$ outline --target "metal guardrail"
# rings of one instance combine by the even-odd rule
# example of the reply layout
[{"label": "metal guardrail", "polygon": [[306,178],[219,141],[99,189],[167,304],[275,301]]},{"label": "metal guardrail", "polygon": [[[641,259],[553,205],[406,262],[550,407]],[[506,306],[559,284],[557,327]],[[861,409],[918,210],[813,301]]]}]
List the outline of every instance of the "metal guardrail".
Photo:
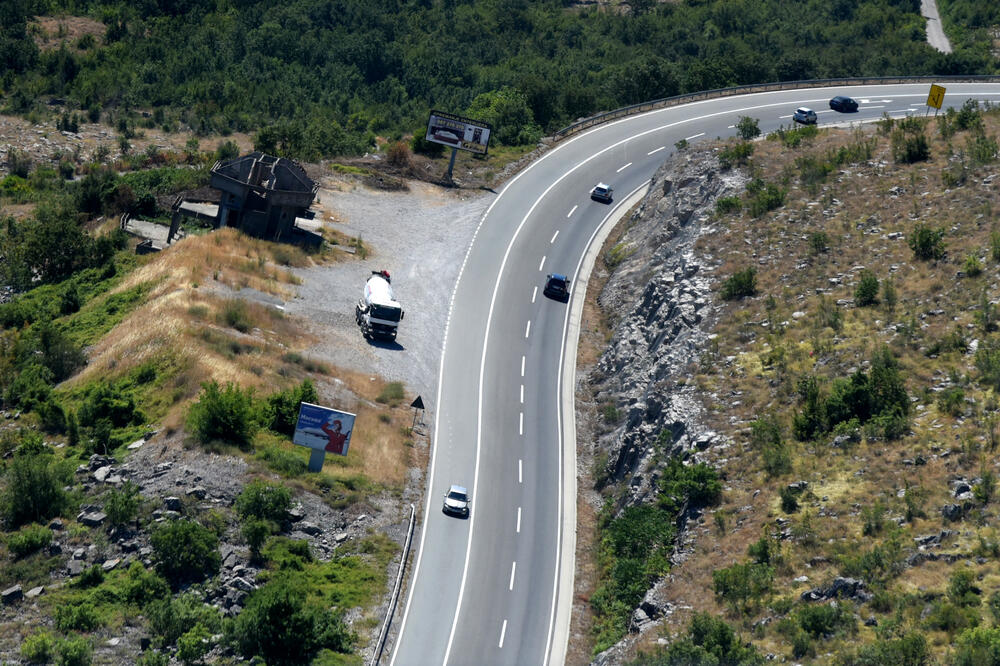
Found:
[{"label": "metal guardrail", "polygon": [[1000,76],[984,75],[947,75],[935,76],[922,76],[874,77],[855,78],[823,79],[754,84],[690,93],[641,103],[598,114],[579,121],[555,132],[553,139],[558,141],[585,129],[613,120],[635,114],[697,101],[757,92],[838,86],[905,84],[909,83],[976,82],[1000,83]]},{"label": "metal guardrail", "polygon": [[402,554],[397,576],[387,612],[369,666],[377,666],[382,655],[390,624],[395,611],[403,575],[411,546],[415,522],[415,506],[410,504],[411,513],[408,531]]}]

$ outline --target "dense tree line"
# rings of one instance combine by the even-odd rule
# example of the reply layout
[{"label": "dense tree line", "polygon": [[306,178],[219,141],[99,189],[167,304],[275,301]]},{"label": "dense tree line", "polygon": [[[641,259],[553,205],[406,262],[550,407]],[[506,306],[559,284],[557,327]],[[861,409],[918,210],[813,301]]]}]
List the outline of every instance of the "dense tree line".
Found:
[{"label": "dense tree line", "polygon": [[[263,143],[277,150],[306,157],[366,151],[374,133],[396,135],[420,128],[431,106],[459,113],[493,111],[503,141],[530,143],[540,135],[594,112],[685,92],[759,82],[848,76],[930,73],[987,73],[996,69],[995,60],[981,50],[962,50],[952,55],[938,54],[927,45],[918,0],[804,0],[791,8],[779,0],[690,0],[678,3],[633,2],[610,9],[574,6],[565,0],[292,0],[278,4],[256,0],[148,0],[130,3],[101,0],[13,0],[0,8],[0,49],[8,66],[1,80],[9,109],[28,112],[44,94],[58,96],[96,117],[103,111],[153,107],[164,124],[185,123],[200,132],[236,130],[262,133]],[[85,39],[40,53],[31,38],[30,16],[49,13],[88,15],[107,26],[102,39]]]}]

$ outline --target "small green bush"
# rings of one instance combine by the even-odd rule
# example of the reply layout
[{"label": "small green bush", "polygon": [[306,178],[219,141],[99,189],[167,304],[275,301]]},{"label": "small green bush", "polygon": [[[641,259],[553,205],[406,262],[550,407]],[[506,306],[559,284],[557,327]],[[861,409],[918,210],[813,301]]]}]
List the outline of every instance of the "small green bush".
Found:
[{"label": "small green bush", "polygon": [[96,587],[102,584],[105,579],[105,573],[101,565],[95,564],[85,570],[72,582],[75,586],[83,589]]},{"label": "small green bush", "polygon": [[110,490],[105,497],[103,509],[107,516],[109,525],[115,527],[121,527],[133,521],[138,514],[140,503],[139,487],[131,481],[126,481],[121,488]]},{"label": "small green bush", "polygon": [[220,314],[220,322],[242,333],[248,333],[253,327],[246,302],[240,299],[235,298],[227,301],[224,305]]},{"label": "small green bush", "polygon": [[951,387],[941,392],[938,397],[937,403],[941,411],[954,417],[959,417],[965,412],[965,394],[962,388],[958,387]]},{"label": "small green bush", "polygon": [[891,142],[893,158],[898,164],[911,164],[930,159],[930,145],[924,133],[908,133],[901,130],[893,130]]},{"label": "small green bush", "polygon": [[810,254],[815,256],[827,252],[829,248],[829,240],[828,235],[824,232],[814,232],[809,234],[809,242]]},{"label": "small green bush", "polygon": [[268,482],[261,480],[254,480],[247,485],[236,499],[234,507],[239,516],[244,520],[252,518],[280,523],[285,520],[292,501],[291,491],[284,484]]},{"label": "small green bush", "polygon": [[[0,494],[0,510],[7,528],[14,529],[30,522],[43,522],[60,514],[68,505],[68,498],[64,489],[72,476],[65,466],[55,462],[50,452],[23,444],[19,453],[15,455],[6,472],[6,486]],[[39,438],[37,447],[42,447]],[[21,435],[26,438],[31,436]]]},{"label": "small green bush", "polygon": [[126,576],[122,582],[122,596],[125,601],[143,607],[152,602],[168,597],[170,593],[170,588],[166,581],[154,572],[146,569],[140,562],[133,561],[130,565]]},{"label": "small green bush", "polygon": [[750,213],[754,218],[758,218],[768,212],[776,209],[784,205],[787,193],[784,189],[772,184],[767,184],[765,188],[755,194],[750,200],[749,209]]},{"label": "small green bush", "polygon": [[77,636],[61,639],[56,646],[56,662],[57,666],[91,666],[93,655],[93,647],[89,639],[83,636]]},{"label": "small green bush", "polygon": [[177,658],[186,666],[199,663],[212,647],[210,642],[211,632],[204,625],[199,622],[177,640]]},{"label": "small green bush", "polygon": [[41,629],[40,631],[25,637],[20,649],[21,656],[29,663],[49,663],[53,658],[55,653],[56,643],[55,637],[49,632]]},{"label": "small green bush", "polygon": [[855,304],[860,307],[864,307],[878,304],[879,282],[873,271],[865,269],[861,271],[859,282],[855,290],[854,296]]},{"label": "small green bush", "polygon": [[305,379],[299,386],[272,394],[267,399],[268,416],[264,419],[272,431],[292,438],[297,423],[300,406],[302,402],[317,403],[319,399],[318,394],[311,380]]},{"label": "small green bush", "polygon": [[743,563],[712,571],[713,589],[717,598],[731,606],[734,610],[747,608],[763,599],[763,597],[771,592],[774,573],[773,568],[768,565],[749,563]]},{"label": "small green bush", "polygon": [[40,550],[48,546],[52,540],[52,531],[46,527],[35,524],[22,527],[19,531],[8,536],[7,541],[7,548],[15,558],[20,558]]},{"label": "small green bush", "polygon": [[964,271],[967,277],[973,278],[981,275],[983,271],[983,267],[982,263],[976,255],[971,253],[966,256],[963,266]]},{"label": "small green bush", "polygon": [[397,406],[405,397],[404,385],[400,382],[388,382],[376,398],[376,402],[389,405],[393,407]]},{"label": "small green bush", "polygon": [[252,593],[244,609],[236,618],[231,628],[232,638],[240,653],[247,658],[259,656],[268,664],[289,665],[307,663],[323,648],[342,653],[349,652],[356,639],[338,612],[307,602],[308,590],[303,581],[287,574],[280,575]]},{"label": "small green bush", "polygon": [[55,607],[54,619],[57,629],[62,632],[77,631],[87,632],[92,631],[98,627],[100,623],[97,613],[93,605],[87,601],[78,603],[62,604]]},{"label": "small green bush", "polygon": [[804,606],[798,613],[798,620],[802,629],[815,638],[829,637],[842,631],[851,631],[855,626],[855,620],[852,612],[847,610],[844,604],[817,604]]},{"label": "small green bush", "polygon": [[218,538],[212,531],[191,520],[176,520],[163,525],[151,534],[151,544],[154,550],[157,572],[175,587],[187,582],[199,582],[205,578],[218,572],[221,560],[218,548]]},{"label": "small green bush", "polygon": [[722,286],[721,295],[724,300],[740,300],[746,297],[751,297],[757,295],[756,269],[750,267],[735,273],[724,281]]},{"label": "small green bush", "polygon": [[798,511],[799,506],[796,492],[784,485],[779,492],[780,500],[782,511],[789,515]]},{"label": "small green bush", "polygon": [[720,197],[716,202],[716,211],[719,215],[723,215],[740,212],[742,205],[741,199],[736,196],[729,196],[725,197]]},{"label": "small green bush", "polygon": [[759,136],[761,132],[758,119],[752,118],[748,116],[741,116],[736,124],[737,131],[743,141],[749,141]]},{"label": "small green bush", "polygon": [[748,164],[751,157],[754,151],[754,147],[752,143],[745,141],[741,141],[725,147],[718,154],[720,165],[723,169],[729,169],[735,166]]},{"label": "small green bush", "polygon": [[203,603],[197,594],[183,594],[173,598],[169,597],[150,603],[145,610],[156,644],[163,648],[175,644],[180,637],[192,630],[198,624],[202,624],[215,634],[222,629],[222,619],[218,609]]},{"label": "small green bush", "polygon": [[202,384],[202,391],[197,402],[191,406],[188,416],[188,422],[198,441],[205,444],[215,441],[220,441],[232,444],[244,449],[251,448],[253,435],[258,428],[253,397],[253,389],[242,390],[229,381],[223,390],[215,380]]}]

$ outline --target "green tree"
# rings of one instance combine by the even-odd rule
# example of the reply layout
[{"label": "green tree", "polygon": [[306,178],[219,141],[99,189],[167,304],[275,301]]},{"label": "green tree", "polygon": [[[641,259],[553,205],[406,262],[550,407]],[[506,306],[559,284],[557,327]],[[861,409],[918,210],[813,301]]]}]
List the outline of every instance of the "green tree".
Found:
[{"label": "green tree", "polygon": [[855,304],[860,307],[864,307],[878,304],[879,282],[874,272],[868,269],[861,270],[859,282],[855,290],[854,296]]},{"label": "green tree", "polygon": [[41,444],[40,438],[35,440],[26,435],[22,435],[26,440],[11,462],[6,472],[0,500],[0,507],[7,530],[32,522],[43,522],[58,515],[68,507],[69,499],[64,488],[72,477],[66,466],[56,462],[48,449]]},{"label": "green tree", "polygon": [[254,480],[248,484],[236,499],[235,504],[236,511],[243,519],[252,518],[271,521],[279,523],[285,520],[287,512],[291,507],[291,492],[287,487],[279,483],[274,483],[261,480]]},{"label": "green tree", "polygon": [[230,382],[222,389],[215,380],[202,384],[202,391],[197,402],[189,409],[188,422],[194,433],[197,440],[204,444],[217,440],[235,445],[241,448],[249,448],[257,428],[252,389],[244,390]]},{"label": "green tree", "polygon": [[533,113],[524,94],[515,88],[506,86],[498,90],[482,93],[476,96],[466,110],[466,114],[470,117],[490,124],[493,129],[492,137],[502,144],[513,146],[530,145],[538,142],[542,135],[542,130],[534,121]]},{"label": "green tree", "polygon": [[288,574],[281,574],[250,594],[245,608],[237,617],[232,626],[232,636],[239,651],[245,658],[260,657],[269,665],[289,665],[307,663],[323,648],[342,653],[349,652],[355,640],[340,614],[309,601],[309,591],[305,582]]},{"label": "green tree", "polygon": [[761,132],[758,119],[747,116],[741,116],[736,124],[736,128],[739,135],[744,141],[748,141],[760,136]]},{"label": "green tree", "polygon": [[176,588],[186,582],[198,582],[218,572],[221,561],[221,557],[218,550],[218,537],[210,530],[193,521],[181,519],[169,522],[156,529],[151,536],[151,543],[155,555],[157,571]]}]

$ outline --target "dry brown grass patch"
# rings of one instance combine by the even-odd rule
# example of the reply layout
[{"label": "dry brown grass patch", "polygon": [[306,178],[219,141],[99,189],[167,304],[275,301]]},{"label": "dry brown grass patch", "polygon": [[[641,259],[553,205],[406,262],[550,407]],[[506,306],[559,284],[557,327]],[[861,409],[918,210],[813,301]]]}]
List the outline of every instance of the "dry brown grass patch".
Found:
[{"label": "dry brown grass patch", "polygon": [[41,51],[48,51],[57,49],[64,45],[73,50],[77,50],[76,45],[79,39],[85,35],[89,35],[94,38],[96,44],[100,44],[107,29],[103,23],[89,18],[76,16],[41,16],[32,21],[28,30],[33,34],[36,45]]}]

